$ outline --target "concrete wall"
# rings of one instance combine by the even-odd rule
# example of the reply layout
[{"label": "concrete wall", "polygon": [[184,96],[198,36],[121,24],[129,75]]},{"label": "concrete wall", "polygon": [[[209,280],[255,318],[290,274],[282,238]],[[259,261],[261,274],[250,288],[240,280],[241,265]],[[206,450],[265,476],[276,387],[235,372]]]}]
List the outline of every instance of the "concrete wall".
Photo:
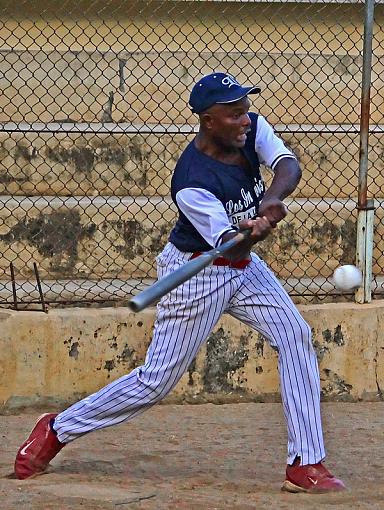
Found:
[{"label": "concrete wall", "polygon": [[[24,406],[37,405],[47,407],[61,407],[97,390],[104,385],[125,374],[143,362],[150,339],[154,318],[153,308],[135,315],[124,308],[74,309],[50,310],[48,314],[33,312],[0,311],[1,338],[0,343],[0,405],[3,412]],[[379,400],[383,398],[384,378],[384,302],[378,301],[368,305],[341,304],[300,306],[302,313],[312,327],[315,347],[320,364],[320,373],[323,399],[352,401],[361,400]],[[280,399],[276,354],[261,336],[230,317],[223,317],[208,339],[189,369],[169,396],[167,401],[182,402],[204,402],[275,401]]]}]

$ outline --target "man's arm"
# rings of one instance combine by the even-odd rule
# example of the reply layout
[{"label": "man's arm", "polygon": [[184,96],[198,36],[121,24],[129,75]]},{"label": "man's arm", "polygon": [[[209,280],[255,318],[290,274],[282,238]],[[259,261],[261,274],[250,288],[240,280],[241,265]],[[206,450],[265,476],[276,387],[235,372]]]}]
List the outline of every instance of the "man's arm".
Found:
[{"label": "man's arm", "polygon": [[[295,157],[291,151],[287,149],[284,143],[275,133],[271,125],[267,122],[265,118],[259,115],[258,119],[255,143],[255,150],[259,156],[259,160],[271,168],[274,172],[274,176],[271,184],[265,193],[259,207],[258,216],[255,220],[243,220],[238,225],[240,230],[251,228],[253,229],[250,237],[238,245],[228,253],[228,257],[234,259],[246,257],[251,249],[252,245],[268,236],[271,231],[287,214],[287,209],[282,200],[294,191],[301,178],[301,170]],[[236,234],[229,232],[222,237],[224,243]]]},{"label": "man's arm", "polygon": [[285,157],[278,162],[274,170],[274,177],[271,184],[265,193],[263,200],[267,200],[272,197],[282,200],[291,194],[296,188],[301,178],[302,172],[296,159],[289,157]]},{"label": "man's arm", "polygon": [[265,194],[260,205],[258,215],[267,217],[273,228],[286,216],[287,212],[286,208],[282,201],[285,198],[291,194],[296,188],[301,178],[301,170],[296,159],[289,157],[281,159],[277,164],[274,170],[274,177],[272,182]]},{"label": "man's arm", "polygon": [[[293,192],[297,186],[301,178],[301,171],[296,159],[291,157],[284,157],[276,165],[274,169],[274,177],[271,185],[266,192],[261,202],[256,220],[244,220],[239,223],[240,230],[251,228],[253,229],[250,237],[238,245],[229,252],[227,256],[234,260],[246,257],[254,244],[261,240],[265,239],[271,231],[287,214],[287,209],[282,200]],[[222,239],[224,243],[236,234],[229,232],[224,235]]]}]

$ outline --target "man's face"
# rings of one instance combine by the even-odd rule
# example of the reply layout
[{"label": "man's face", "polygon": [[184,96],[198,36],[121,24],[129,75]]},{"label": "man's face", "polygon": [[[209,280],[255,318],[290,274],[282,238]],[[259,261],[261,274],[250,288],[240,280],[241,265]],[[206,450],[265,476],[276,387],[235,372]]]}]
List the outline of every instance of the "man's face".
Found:
[{"label": "man's face", "polygon": [[214,104],[206,113],[207,127],[212,138],[216,144],[226,148],[240,148],[244,147],[246,140],[246,133],[249,131],[251,123],[248,113],[250,106],[250,102],[247,96],[235,102],[226,104]]}]

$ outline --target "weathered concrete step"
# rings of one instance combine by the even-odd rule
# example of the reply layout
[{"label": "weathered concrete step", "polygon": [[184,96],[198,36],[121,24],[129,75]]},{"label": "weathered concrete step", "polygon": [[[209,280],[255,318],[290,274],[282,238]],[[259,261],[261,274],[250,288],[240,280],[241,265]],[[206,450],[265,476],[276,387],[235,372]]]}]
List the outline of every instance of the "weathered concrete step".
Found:
[{"label": "weathered concrete step", "polygon": [[192,135],[177,134],[107,133],[70,133],[0,132],[0,194],[37,196],[50,195],[68,196],[75,195],[96,195],[163,196],[169,193],[171,175],[179,155]]},{"label": "weathered concrete step", "polygon": [[[167,240],[169,232],[176,218],[175,208],[169,197],[94,197],[1,197],[0,220],[0,269],[8,274],[11,261],[19,278],[33,279],[33,262],[37,263],[42,279],[68,279],[155,278],[154,259]],[[273,234],[262,243],[258,244],[256,250],[281,278],[328,277],[340,263],[352,263],[355,259],[357,202],[350,200],[336,200],[331,199],[290,199],[287,203],[290,213]],[[384,251],[383,212],[383,202],[377,201],[377,212],[374,258],[374,274],[382,274],[382,255]]]},{"label": "weathered concrete step", "polygon": [[68,278],[131,277],[154,276],[153,265],[155,256],[166,241],[170,226],[176,215],[169,199],[160,198],[100,197],[23,197],[2,197],[0,216],[0,244],[2,255],[0,262],[0,269],[8,271],[9,261],[14,263],[16,273],[21,277],[29,277],[33,274],[32,261],[36,262],[42,278],[51,277]]},{"label": "weathered concrete step", "polygon": [[[0,97],[1,121],[40,121],[46,122],[63,120],[86,121],[135,121],[138,117],[144,122],[154,121],[187,122],[193,117],[187,104],[190,88],[197,78],[218,67],[216,63],[226,61],[229,68],[235,63],[245,77],[257,75],[263,79],[262,96],[266,114],[270,114],[274,123],[280,118],[282,122],[338,123],[359,121],[360,90],[362,59],[361,55],[348,53],[340,47],[333,53],[277,51],[234,51],[233,47],[229,50],[212,51],[205,47],[203,52],[195,51],[140,51],[141,43],[133,51],[69,51],[31,49],[23,50],[4,49],[0,51],[0,70],[2,77],[2,93]],[[379,53],[376,57],[372,99],[376,105],[382,103],[383,80],[382,73],[384,59]],[[373,122],[380,122],[383,118],[378,110],[372,109]]]},{"label": "weathered concrete step", "polygon": [[[184,148],[194,135],[194,126],[181,125],[166,126],[148,126],[153,132],[140,131],[140,126],[122,131],[118,125],[103,127],[99,124],[93,126],[94,131],[77,132],[75,123],[70,125],[69,132],[62,130],[56,132],[28,130],[21,132],[0,132],[0,194],[37,196],[48,195],[94,195],[165,196],[169,194],[171,176],[178,158]],[[297,156],[303,171],[303,177],[295,196],[306,197],[324,197],[346,198],[355,195],[358,185],[359,136],[357,131],[343,131],[342,126],[333,132],[329,128],[323,133],[317,131],[315,126],[311,126],[308,132],[281,132],[281,135]],[[370,136],[370,161],[369,174],[373,176],[368,190],[372,196],[384,196],[384,182],[383,162],[380,155],[384,150],[384,130],[377,129]]]},{"label": "weathered concrete step", "polygon": [[[165,195],[169,193],[170,180],[177,160],[183,149],[195,134],[195,127],[186,125],[146,125],[126,126],[126,132],[117,125],[84,125],[85,132],[77,131],[82,125],[71,124],[66,132],[64,123],[57,132],[45,130],[42,123],[41,132],[27,124],[22,132],[0,132],[0,194],[41,195],[85,195],[100,194],[140,196]],[[329,127],[322,133],[319,126],[309,126],[304,133],[304,126],[279,126],[288,129],[298,129],[298,133],[281,131],[281,135],[297,156],[303,170],[303,178],[295,196],[312,197],[332,196],[337,197],[350,197],[358,187],[358,176],[359,134],[350,124],[350,131],[347,126],[334,126],[334,132]],[[370,136],[370,173],[374,178],[369,190],[372,195],[382,196],[384,187],[383,163],[380,155],[384,147],[384,128],[379,124]]]}]

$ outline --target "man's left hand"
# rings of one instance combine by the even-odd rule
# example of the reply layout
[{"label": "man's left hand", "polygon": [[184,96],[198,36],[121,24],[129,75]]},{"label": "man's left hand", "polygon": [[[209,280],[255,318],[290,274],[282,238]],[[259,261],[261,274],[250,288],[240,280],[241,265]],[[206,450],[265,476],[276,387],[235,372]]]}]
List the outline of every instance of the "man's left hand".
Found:
[{"label": "man's left hand", "polygon": [[284,219],[288,212],[288,210],[284,203],[278,198],[267,198],[263,199],[259,207],[258,216],[262,217],[265,216],[269,221],[272,227],[275,228],[278,223],[283,219]]}]

